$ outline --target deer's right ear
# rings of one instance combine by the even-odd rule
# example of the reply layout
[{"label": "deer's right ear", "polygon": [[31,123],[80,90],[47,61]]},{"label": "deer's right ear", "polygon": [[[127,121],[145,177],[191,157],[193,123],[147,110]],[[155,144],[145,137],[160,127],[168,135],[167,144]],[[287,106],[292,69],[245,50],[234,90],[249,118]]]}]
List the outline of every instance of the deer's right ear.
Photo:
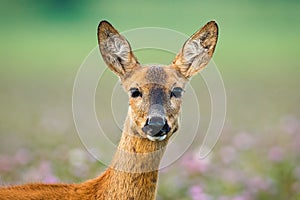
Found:
[{"label": "deer's right ear", "polygon": [[136,67],[140,65],[132,52],[130,45],[126,39],[121,35],[118,32],[109,22],[105,21],[100,21],[98,28],[98,42],[101,54],[108,67],[121,78],[128,72],[129,72]]}]

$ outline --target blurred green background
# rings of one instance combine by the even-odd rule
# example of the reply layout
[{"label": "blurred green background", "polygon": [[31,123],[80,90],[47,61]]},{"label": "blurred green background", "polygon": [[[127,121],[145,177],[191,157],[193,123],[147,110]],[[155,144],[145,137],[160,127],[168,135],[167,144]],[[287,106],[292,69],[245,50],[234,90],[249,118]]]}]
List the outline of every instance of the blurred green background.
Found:
[{"label": "blurred green background", "polygon": [[[221,0],[211,1],[181,1],[175,0],[157,1],[124,1],[28,0],[26,1],[1,1],[0,14],[1,29],[0,40],[0,184],[21,183],[34,180],[49,181],[77,182],[97,176],[104,168],[87,154],[76,133],[72,117],[72,87],[78,69],[83,60],[97,44],[96,31],[99,21],[105,19],[109,21],[120,31],[149,26],[168,28],[190,35],[210,20],[217,20],[220,29],[218,45],[213,59],[219,68],[224,80],[228,100],[227,117],[224,131],[212,157],[204,163],[190,160],[179,162],[162,173],[158,199],[272,199],[299,199],[300,183],[300,166],[298,153],[300,149],[300,94],[299,90],[300,82],[299,52],[300,38],[300,2],[296,0],[282,1],[278,0],[254,1]],[[183,162],[194,162],[196,170],[191,169]],[[208,166],[209,170],[203,171],[199,170],[202,165]],[[162,57],[160,59],[167,63],[172,61]],[[233,158],[226,161],[228,154]],[[259,182],[263,185],[258,189]]]}]

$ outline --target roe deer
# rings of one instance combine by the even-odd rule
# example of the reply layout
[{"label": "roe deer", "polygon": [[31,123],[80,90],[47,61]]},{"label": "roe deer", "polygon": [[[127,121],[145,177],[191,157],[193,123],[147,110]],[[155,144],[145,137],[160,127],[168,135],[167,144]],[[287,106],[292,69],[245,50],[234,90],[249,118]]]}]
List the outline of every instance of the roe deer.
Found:
[{"label": "roe deer", "polygon": [[98,28],[98,39],[100,51],[104,60],[109,68],[120,78],[123,87],[129,96],[129,107],[127,116],[118,149],[109,167],[103,174],[98,177],[79,184],[30,184],[4,187],[0,188],[0,199],[28,200],[53,199],[61,200],[65,199],[74,200],[101,200],[105,199],[116,200],[152,200],[156,198],[156,191],[158,176],[158,170],[160,162],[169,139],[178,128],[178,118],[182,101],[182,96],[185,86],[191,77],[207,65],[212,56],[217,42],[218,34],[218,29],[217,24],[213,21],[209,22],[189,38],[185,43],[173,62],[167,66],[141,66],[134,55],[128,42],[111,24],[106,21],[101,21]]}]

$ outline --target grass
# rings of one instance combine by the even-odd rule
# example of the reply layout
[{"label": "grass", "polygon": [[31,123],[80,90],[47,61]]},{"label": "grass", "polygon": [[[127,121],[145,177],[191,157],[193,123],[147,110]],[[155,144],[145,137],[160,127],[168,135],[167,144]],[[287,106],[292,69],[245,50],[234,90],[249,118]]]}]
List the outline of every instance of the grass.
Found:
[{"label": "grass", "polygon": [[[299,87],[298,47],[300,43],[299,11],[300,3],[296,1],[260,1],[242,2],[233,0],[227,1],[190,1],[152,1],[146,2],[130,1],[125,4],[118,1],[93,1],[88,4],[82,1],[47,1],[42,3],[38,1],[29,1],[25,4],[17,1],[2,2],[0,18],[1,25],[0,74],[0,183],[15,183],[39,179],[43,181],[61,180],[67,182],[76,182],[98,175],[103,168],[84,149],[77,135],[72,119],[72,87],[78,68],[87,54],[97,45],[96,30],[99,20],[108,19],[121,31],[139,27],[160,27],[173,29],[190,35],[209,20],[215,19],[220,27],[220,36],[214,60],[217,64],[225,82],[228,100],[228,112],[224,132],[208,163],[204,164],[191,159],[198,170],[206,164],[211,168],[205,171],[190,169],[183,161],[179,161],[162,173],[159,194],[160,199],[169,199],[173,197],[180,199],[230,199],[239,198],[250,199],[249,194],[258,199],[299,199],[299,156],[297,155],[300,111],[298,104],[300,100]],[[165,52],[146,50],[135,54],[144,62],[158,62],[169,63],[174,55]],[[247,141],[252,139],[254,142],[246,149],[240,149],[235,140]],[[283,156],[278,162],[268,158],[273,150]],[[246,133],[246,139],[236,139],[241,136],[241,132]],[[201,142],[201,136],[196,142],[195,149]],[[73,160],[73,156],[82,158],[78,161]],[[187,154],[192,155],[194,150],[190,149]],[[101,99],[101,90],[96,96]],[[97,105],[97,109],[102,110],[101,105]],[[209,117],[203,115],[204,122]],[[201,84],[199,88],[206,88]]]}]

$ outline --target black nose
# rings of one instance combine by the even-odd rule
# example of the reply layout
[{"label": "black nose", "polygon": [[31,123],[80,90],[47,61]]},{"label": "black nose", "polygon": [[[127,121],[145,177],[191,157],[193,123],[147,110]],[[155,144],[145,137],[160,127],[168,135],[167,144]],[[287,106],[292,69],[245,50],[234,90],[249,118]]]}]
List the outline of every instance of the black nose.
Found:
[{"label": "black nose", "polygon": [[157,117],[156,116],[152,117],[149,117],[146,122],[143,128],[142,129],[145,133],[151,136],[161,136],[167,134],[170,130],[170,128],[165,118],[161,117]]},{"label": "black nose", "polygon": [[151,126],[159,128],[162,128],[164,125],[166,120],[164,118],[160,117],[150,117],[152,118],[148,118],[148,125]]}]

